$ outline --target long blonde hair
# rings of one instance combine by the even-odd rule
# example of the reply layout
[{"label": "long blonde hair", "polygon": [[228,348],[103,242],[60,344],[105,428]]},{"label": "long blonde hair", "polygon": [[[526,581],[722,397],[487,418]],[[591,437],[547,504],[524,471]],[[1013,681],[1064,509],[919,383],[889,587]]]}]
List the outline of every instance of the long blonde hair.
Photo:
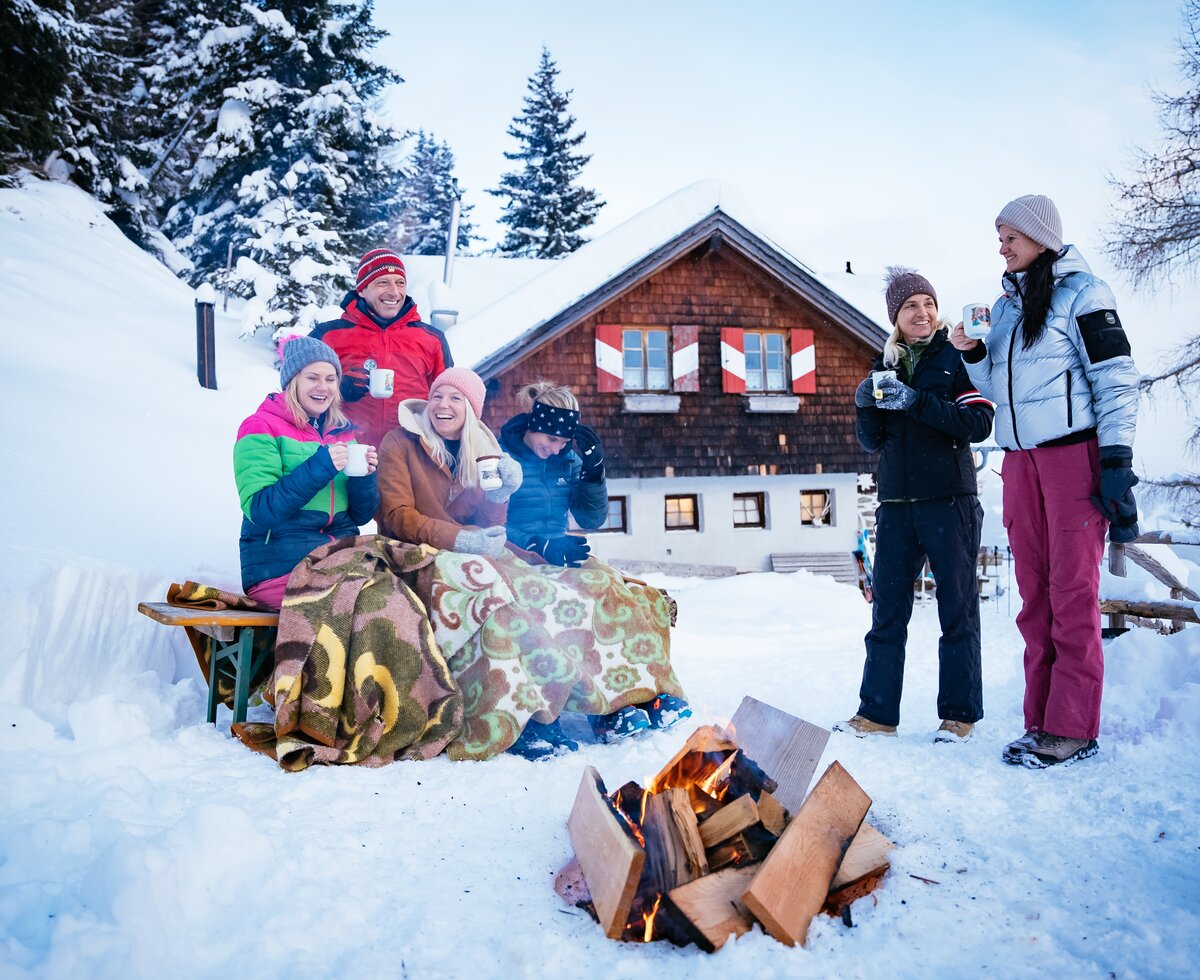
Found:
[{"label": "long blonde hair", "polygon": [[538,379],[523,386],[517,393],[518,402],[523,405],[525,413],[531,411],[534,402],[539,401],[548,406],[575,411],[580,411],[577,400],[570,388],[544,379]]},{"label": "long blonde hair", "polygon": [[[891,334],[884,345],[882,358],[885,368],[895,369],[907,354],[909,350],[908,346],[903,342],[902,334],[898,326],[894,326]],[[949,330],[952,326],[948,321],[940,319],[936,323],[935,330],[930,336],[930,340],[939,331],[943,329]]]},{"label": "long blonde hair", "polygon": [[[310,416],[300,404],[297,393],[301,371],[289,383],[284,391],[285,403],[299,429],[308,428]],[[328,431],[348,425],[348,419],[341,410],[341,399],[339,386],[335,383],[330,404],[323,414],[324,422],[322,431]]]},{"label": "long blonde hair", "polygon": [[433,428],[429,415],[429,402],[412,414],[423,440],[429,446],[433,460],[455,471],[458,481],[463,488],[479,487],[479,468],[477,462],[478,457],[486,455],[501,455],[501,449],[495,436],[478,418],[468,400],[464,398],[463,403],[465,418],[457,460],[452,456],[442,436]]}]

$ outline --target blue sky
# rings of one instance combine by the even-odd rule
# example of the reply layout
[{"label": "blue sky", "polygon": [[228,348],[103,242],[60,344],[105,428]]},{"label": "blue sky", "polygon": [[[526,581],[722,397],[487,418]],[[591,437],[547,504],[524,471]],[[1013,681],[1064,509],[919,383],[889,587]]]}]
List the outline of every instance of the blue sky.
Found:
[{"label": "blue sky", "polygon": [[583,177],[607,202],[596,227],[601,232],[695,180],[716,176],[738,190],[771,236],[818,271],[841,270],[846,260],[864,277],[878,277],[887,263],[920,267],[943,295],[943,313],[969,300],[996,295],[1001,266],[995,251],[994,216],[1005,202],[1023,193],[1045,193],[1057,200],[1066,234],[1152,329],[1146,347],[1162,346],[1170,321],[1196,322],[1196,289],[1135,297],[1100,252],[1112,197],[1105,175],[1125,171],[1133,145],[1154,141],[1159,130],[1149,87],[1178,87],[1175,40],[1182,24],[1176,1],[905,3],[856,2],[842,7],[797,2],[679,3],[450,2],[412,6],[380,0],[376,20],[392,34],[376,52],[406,78],[386,103],[395,125],[424,129],[450,144],[479,229],[494,243],[500,202],[484,193],[509,165],[501,154],[515,144],[506,134],[545,43],[552,53],[593,157]]}]

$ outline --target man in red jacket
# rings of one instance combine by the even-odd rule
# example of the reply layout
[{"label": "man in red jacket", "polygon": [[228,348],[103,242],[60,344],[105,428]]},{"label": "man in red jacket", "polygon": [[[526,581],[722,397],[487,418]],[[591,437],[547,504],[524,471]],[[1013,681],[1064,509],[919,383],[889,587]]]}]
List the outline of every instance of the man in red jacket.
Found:
[{"label": "man in red jacket", "polygon": [[[368,251],[360,261],[355,290],[347,294],[342,303],[342,318],[317,325],[310,335],[326,343],[338,354],[344,371],[340,389],[346,414],[362,431],[361,442],[379,447],[385,434],[397,425],[398,404],[408,398],[426,398],[432,380],[454,364],[443,332],[421,321],[416,305],[407,294],[406,270],[399,256],[389,249],[378,248]],[[394,385],[392,395],[380,399],[369,394],[368,377],[372,367],[394,371]]]}]

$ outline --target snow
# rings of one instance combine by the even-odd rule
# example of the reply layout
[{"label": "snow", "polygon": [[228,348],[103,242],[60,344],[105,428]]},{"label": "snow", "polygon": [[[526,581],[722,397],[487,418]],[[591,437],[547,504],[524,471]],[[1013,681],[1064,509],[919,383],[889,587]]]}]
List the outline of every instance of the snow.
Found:
[{"label": "snow", "polygon": [[[873,798],[872,821],[898,845],[882,888],[852,907],[854,927],[818,916],[804,948],[785,948],[756,929],[711,957],[694,949],[612,943],[584,913],[563,906],[550,885],[571,852],[565,823],[584,765],[595,765],[610,787],[653,774],[684,740],[680,730],[532,764],[509,755],[480,765],[431,762],[286,773],[229,737],[226,710],[215,727],[203,723],[203,685],[183,637],[135,613],[137,600],[163,598],[168,582],[186,577],[236,587],[238,506],[229,462],[235,428],[276,383],[266,332],[238,341],[238,318],[216,309],[218,391],[201,390],[195,380],[194,292],[122,238],[91,199],[64,184],[0,190],[0,305],[10,397],[21,424],[0,446],[8,534],[0,550],[0,762],[0,975],[7,977],[410,976],[663,978],[701,976],[1190,976],[1199,950],[1200,629],[1164,637],[1142,629],[1108,642],[1101,755],[1081,765],[1038,773],[1001,765],[1000,747],[1021,730],[1022,654],[1011,593],[983,607],[985,719],[966,745],[934,746],[937,609],[920,601],[914,613],[900,735],[886,740],[833,735],[821,766],[838,759]],[[672,657],[701,723],[727,721],[747,693],[824,727],[854,712],[870,610],[855,590],[803,572],[712,580],[656,578],[680,603]]]}]

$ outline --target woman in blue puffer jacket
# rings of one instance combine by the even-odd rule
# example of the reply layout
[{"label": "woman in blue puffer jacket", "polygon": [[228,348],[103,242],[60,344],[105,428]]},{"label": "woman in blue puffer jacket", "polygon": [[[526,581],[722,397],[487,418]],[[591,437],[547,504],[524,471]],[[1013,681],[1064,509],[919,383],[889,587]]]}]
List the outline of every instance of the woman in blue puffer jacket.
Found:
[{"label": "woman in blue puffer jacket", "polygon": [[1033,768],[1085,758],[1096,753],[1104,669],[1098,594],[1105,530],[1114,542],[1131,541],[1138,534],[1132,461],[1140,378],[1109,287],[1094,276],[1074,245],[1063,245],[1061,218],[1053,202],[1043,195],[1028,195],[1007,203],[995,221],[1006,269],[986,342],[967,337],[960,323],[950,335],[979,391],[996,404],[995,436],[1003,450],[1003,518],[1015,561],[1014,568],[1023,605],[1016,621],[1025,642],[1025,734],[1004,747],[1004,761]]},{"label": "woman in blue puffer jacket", "polygon": [[[509,541],[541,556],[549,563],[574,568],[587,561],[590,549],[585,536],[567,533],[568,511],[582,529],[597,529],[604,524],[609,506],[602,445],[595,431],[580,422],[579,404],[570,389],[544,380],[528,384],[518,395],[528,410],[506,421],[500,432],[500,446],[522,466],[522,486],[509,498],[506,525]],[[588,716],[594,733],[600,742],[626,737],[644,730],[667,728],[691,715],[691,709],[682,698],[663,693],[643,705],[630,705],[608,715]],[[566,740],[556,721],[548,726],[532,722],[525,731],[548,742],[573,747],[574,743]]]}]

